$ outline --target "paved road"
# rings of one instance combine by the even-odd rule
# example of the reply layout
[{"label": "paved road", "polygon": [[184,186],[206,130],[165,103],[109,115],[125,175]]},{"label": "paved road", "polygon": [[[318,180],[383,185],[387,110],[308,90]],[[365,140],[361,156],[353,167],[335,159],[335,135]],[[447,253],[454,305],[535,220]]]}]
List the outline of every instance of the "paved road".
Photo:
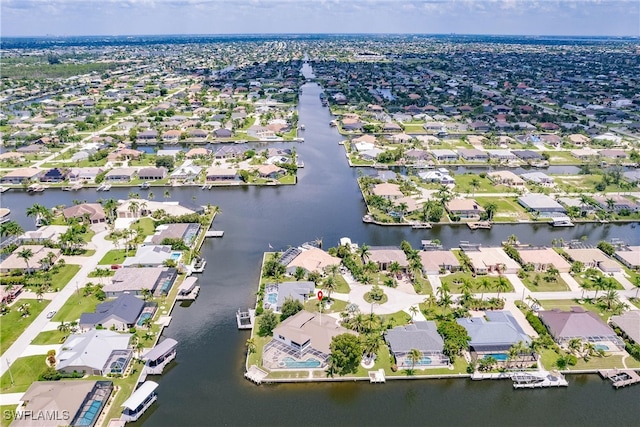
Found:
[{"label": "paved road", "polygon": [[86,257],[82,266],[78,272],[71,280],[53,299],[46,308],[27,328],[22,334],[0,357],[0,376],[8,370],[7,360],[12,363],[24,354],[32,341],[38,334],[49,326],[50,321],[46,317],[47,312],[52,310],[59,311],[66,302],[76,290],[76,284],[81,286],[88,281],[88,274],[93,271],[101,258],[110,250],[114,248],[113,242],[105,240],[109,230],[105,229],[95,234],[92,241],[96,248],[96,253],[90,257]]}]

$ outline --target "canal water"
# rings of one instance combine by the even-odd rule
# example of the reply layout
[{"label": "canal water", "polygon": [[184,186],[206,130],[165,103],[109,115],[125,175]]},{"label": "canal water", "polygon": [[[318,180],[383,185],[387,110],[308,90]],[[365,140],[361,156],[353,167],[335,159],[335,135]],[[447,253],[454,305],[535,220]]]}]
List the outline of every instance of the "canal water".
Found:
[{"label": "canal water", "polygon": [[[549,245],[552,239],[568,239],[584,237],[593,242],[614,236],[640,245],[638,233],[630,225],[580,226],[569,229],[553,229],[546,225],[509,225],[471,232],[466,226],[435,227],[431,230],[415,230],[405,227],[382,227],[362,223],[365,207],[356,183],[357,171],[348,167],[343,148],[337,144],[342,138],[329,124],[332,118],[327,108],[320,106],[320,87],[311,82],[303,87],[299,108],[300,122],[306,126],[303,144],[281,144],[277,146],[295,146],[306,167],[299,170],[299,183],[295,186],[253,188],[215,188],[207,192],[197,188],[171,188],[169,200],[219,205],[222,211],[213,224],[216,229],[225,231],[224,239],[206,239],[201,252],[209,263],[199,282],[202,288],[198,300],[187,307],[175,306],[172,322],[164,334],[179,341],[177,363],[159,378],[158,401],[138,424],[149,426],[286,425],[461,425],[637,425],[640,415],[637,390],[632,388],[617,390],[595,376],[569,376],[570,385],[567,389],[513,390],[508,381],[430,380],[392,381],[380,386],[363,383],[294,384],[256,386],[243,379],[244,351],[249,332],[236,330],[235,311],[254,305],[262,254],[271,246],[279,250],[321,237],[325,248],[336,245],[339,237],[348,236],[355,242],[377,245],[397,245],[405,238],[417,248],[421,239],[440,239],[445,246],[455,246],[462,240],[496,245],[513,233],[522,241]],[[36,196],[13,190],[3,194],[1,202],[25,228],[34,229],[33,221],[23,215],[24,209],[37,202],[50,207],[61,204],[70,205],[74,199],[92,201],[101,198],[126,198],[130,189],[113,189],[106,194],[87,189],[75,193],[50,190]],[[156,200],[162,200],[164,191],[155,190]]]}]

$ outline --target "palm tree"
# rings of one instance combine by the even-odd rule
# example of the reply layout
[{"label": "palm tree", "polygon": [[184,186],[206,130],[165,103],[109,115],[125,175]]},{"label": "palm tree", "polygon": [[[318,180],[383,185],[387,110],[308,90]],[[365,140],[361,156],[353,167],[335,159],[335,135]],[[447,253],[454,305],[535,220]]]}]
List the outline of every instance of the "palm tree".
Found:
[{"label": "palm tree", "polygon": [[103,206],[105,210],[106,215],[110,223],[112,223],[116,215],[116,210],[118,206],[117,202],[113,199],[109,199],[104,202]]},{"label": "palm tree", "polygon": [[377,352],[380,346],[381,342],[381,336],[378,332],[373,332],[365,335],[362,341],[362,348],[365,354],[371,359]]},{"label": "palm tree", "polygon": [[607,310],[611,310],[612,307],[615,302],[617,302],[618,298],[618,293],[615,289],[611,288],[609,288],[601,298],[604,303],[606,304]]},{"label": "palm tree", "polygon": [[28,262],[34,255],[32,249],[25,247],[23,247],[17,254],[18,257],[23,259],[26,265],[26,270],[29,274],[31,269]]},{"label": "palm tree", "polygon": [[64,337],[65,338],[66,338],[71,329],[70,324],[66,323],[63,320],[60,324],[59,326],[58,324],[57,330],[63,333]]},{"label": "palm tree", "polygon": [[24,233],[23,229],[15,220],[11,220],[4,223],[0,224],[0,236],[5,237],[3,236],[7,236],[20,235]]},{"label": "palm tree", "polygon": [[609,211],[611,211],[614,209],[615,205],[615,200],[611,198],[607,198],[605,201],[606,204]]},{"label": "palm tree", "polygon": [[473,191],[472,196],[475,196],[475,192],[480,185],[480,181],[478,178],[474,177],[473,177],[470,182],[471,187],[472,185]]},{"label": "palm tree", "polygon": [[145,288],[141,289],[141,291],[144,301],[148,301],[151,297],[152,293],[149,289]]},{"label": "palm tree", "polygon": [[42,302],[42,299],[44,292],[41,285],[36,289],[35,293],[37,297],[38,302]]},{"label": "palm tree", "polygon": [[26,217],[34,217],[34,220],[36,227],[40,224],[44,222],[44,223],[48,223],[52,216],[51,211],[47,208],[40,204],[36,203],[30,207],[26,209]]},{"label": "palm tree", "polygon": [[483,299],[484,292],[492,289],[493,285],[487,278],[483,278],[480,282],[479,286],[482,291],[481,296],[481,302]]},{"label": "palm tree", "polygon": [[593,279],[593,286],[596,290],[595,298],[597,299],[599,290],[603,290],[606,288],[607,284],[607,280],[602,276],[599,275]]},{"label": "palm tree", "polygon": [[387,271],[393,275],[393,276],[398,277],[399,274],[402,270],[402,268],[398,262],[394,261],[395,262],[390,263],[387,270],[389,270]]},{"label": "palm tree", "polygon": [[414,319],[414,317],[419,311],[417,307],[417,306],[414,305],[410,307],[409,310],[411,317],[411,323],[413,323]]},{"label": "palm tree", "polygon": [[323,289],[327,291],[327,300],[330,301],[331,299],[331,293],[337,289],[337,284],[334,278],[335,277],[329,276],[324,281],[323,285]]},{"label": "palm tree", "polygon": [[484,205],[484,208],[487,214],[489,222],[490,221],[492,220],[494,215],[498,208],[497,204],[493,202],[489,202]]},{"label": "palm tree", "polygon": [[422,354],[418,349],[412,348],[409,352],[407,356],[408,358],[411,362],[411,371],[413,371],[416,363],[417,363],[421,360],[422,356]]},{"label": "palm tree", "polygon": [[498,292],[498,294],[497,298],[499,299],[500,297],[500,293],[501,291],[505,291],[508,289],[509,285],[507,281],[504,277],[500,276],[498,281],[496,285],[496,288]]},{"label": "palm tree", "polygon": [[332,264],[326,267],[326,272],[330,274],[334,279],[339,271],[339,265],[337,264]]},{"label": "palm tree", "polygon": [[361,259],[363,266],[365,263],[365,259],[368,259],[370,255],[370,247],[366,244],[362,244],[358,249],[358,253]]},{"label": "palm tree", "polygon": [[139,210],[139,204],[138,202],[134,200],[129,203],[128,211],[133,215],[135,215]]},{"label": "palm tree", "polygon": [[567,346],[571,354],[575,354],[579,353],[582,349],[582,340],[579,338],[573,338],[571,339],[570,339]]},{"label": "palm tree", "polygon": [[519,240],[517,236],[514,233],[507,238],[507,243],[511,245],[512,245],[516,244]]},{"label": "palm tree", "polygon": [[248,354],[251,354],[255,352],[256,350],[256,345],[254,337],[247,339],[246,344]]}]

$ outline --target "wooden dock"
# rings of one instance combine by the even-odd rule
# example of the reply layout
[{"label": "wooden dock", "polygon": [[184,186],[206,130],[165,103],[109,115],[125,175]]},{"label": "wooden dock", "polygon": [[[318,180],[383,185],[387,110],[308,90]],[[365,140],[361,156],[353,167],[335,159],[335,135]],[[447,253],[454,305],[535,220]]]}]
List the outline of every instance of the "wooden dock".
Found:
[{"label": "wooden dock", "polygon": [[640,383],[640,375],[633,370],[629,369],[619,370],[621,369],[612,369],[610,370],[600,370],[599,373],[602,378],[611,380],[614,388],[618,388]]},{"label": "wooden dock", "polygon": [[207,230],[205,234],[205,238],[209,238],[213,237],[218,238],[222,238],[224,234],[224,231],[211,230]]},{"label": "wooden dock", "polygon": [[385,374],[384,369],[379,369],[376,371],[369,371],[368,374],[370,382],[371,383],[384,383],[386,382],[386,378]]},{"label": "wooden dock", "polygon": [[268,375],[268,373],[259,368],[255,365],[252,365],[247,372],[244,373],[245,378],[253,382],[258,385],[262,383],[262,382]]},{"label": "wooden dock", "polygon": [[491,229],[492,226],[490,222],[486,221],[482,221],[478,222],[471,222],[467,223],[468,227],[473,230],[480,229]]},{"label": "wooden dock", "polygon": [[247,329],[252,329],[254,324],[255,316],[255,309],[248,309],[248,311],[242,312],[239,308],[236,314],[237,325],[238,329],[242,330]]}]

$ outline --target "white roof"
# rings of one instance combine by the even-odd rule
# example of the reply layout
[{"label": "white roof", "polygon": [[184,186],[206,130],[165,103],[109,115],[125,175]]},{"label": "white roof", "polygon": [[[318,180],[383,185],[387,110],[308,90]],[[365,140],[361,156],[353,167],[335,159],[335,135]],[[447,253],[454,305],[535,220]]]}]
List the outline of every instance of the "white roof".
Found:
[{"label": "white roof", "polygon": [[121,406],[133,410],[135,409],[143,403],[149,395],[151,395],[158,386],[158,383],[151,381],[145,381]]}]

